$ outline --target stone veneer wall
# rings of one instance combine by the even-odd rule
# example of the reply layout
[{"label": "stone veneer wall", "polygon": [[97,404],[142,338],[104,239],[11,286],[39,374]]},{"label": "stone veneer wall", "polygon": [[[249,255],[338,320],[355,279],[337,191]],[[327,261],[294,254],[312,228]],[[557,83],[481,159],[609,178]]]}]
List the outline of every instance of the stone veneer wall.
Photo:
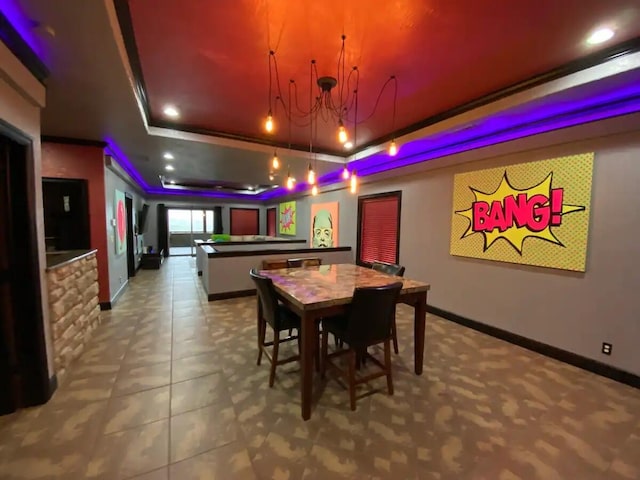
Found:
[{"label": "stone veneer wall", "polygon": [[50,317],[54,349],[54,362],[56,374],[60,378],[64,376],[70,363],[81,354],[93,331],[100,324],[100,310],[98,298],[98,274],[96,253],[91,254],[67,265],[47,270],[48,284]]}]

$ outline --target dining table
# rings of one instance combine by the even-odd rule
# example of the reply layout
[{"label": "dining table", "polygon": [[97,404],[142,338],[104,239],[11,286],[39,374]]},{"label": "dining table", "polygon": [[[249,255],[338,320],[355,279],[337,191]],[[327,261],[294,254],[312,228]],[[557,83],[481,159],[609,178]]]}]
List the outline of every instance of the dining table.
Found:
[{"label": "dining table", "polygon": [[322,318],[344,313],[352,301],[354,289],[361,287],[376,287],[402,281],[403,285],[397,301],[412,306],[414,310],[414,369],[416,374],[421,375],[423,368],[427,293],[430,288],[428,283],[387,274],[368,268],[352,264],[332,264],[297,268],[288,268],[260,271],[261,275],[271,278],[279,299],[301,318],[300,338],[301,388],[301,415],[304,420],[308,420],[311,416],[313,368],[318,348],[319,322]]}]

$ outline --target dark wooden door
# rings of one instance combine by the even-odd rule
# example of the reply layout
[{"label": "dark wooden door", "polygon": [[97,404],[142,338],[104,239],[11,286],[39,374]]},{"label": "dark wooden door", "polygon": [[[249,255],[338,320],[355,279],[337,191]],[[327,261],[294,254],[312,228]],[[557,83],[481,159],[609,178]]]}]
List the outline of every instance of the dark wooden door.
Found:
[{"label": "dark wooden door", "polygon": [[135,266],[134,241],[133,207],[133,201],[131,197],[127,196],[125,198],[125,206],[127,221],[127,235],[126,239],[127,251],[127,262],[128,276],[129,278],[135,276],[136,272]]},{"label": "dark wooden door", "polygon": [[267,211],[267,235],[272,236],[276,236],[276,209],[275,207],[273,208],[268,208]]},{"label": "dark wooden door", "polygon": [[18,356],[16,350],[14,305],[11,289],[11,232],[12,228],[11,217],[10,174],[9,170],[10,166],[9,158],[10,150],[9,142],[0,135],[0,323],[0,415],[15,411],[20,402],[20,389],[18,371]]},{"label": "dark wooden door", "polygon": [[[30,140],[0,122],[0,413],[8,413],[18,408],[46,403],[55,388],[55,377],[50,378],[48,370],[43,318],[36,222],[36,184],[33,156],[30,152]],[[8,130],[9,136],[2,135]]]}]

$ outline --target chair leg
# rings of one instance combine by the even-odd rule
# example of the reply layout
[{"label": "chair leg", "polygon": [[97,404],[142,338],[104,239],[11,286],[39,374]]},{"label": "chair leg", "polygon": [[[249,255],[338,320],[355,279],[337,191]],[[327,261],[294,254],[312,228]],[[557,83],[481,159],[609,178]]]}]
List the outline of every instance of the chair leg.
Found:
[{"label": "chair leg", "polygon": [[384,343],[384,347],[385,367],[387,382],[388,391],[389,395],[393,395],[394,392],[392,379],[391,358],[391,348],[389,338]]},{"label": "chair leg", "polygon": [[326,375],[326,371],[328,351],[328,331],[323,330],[321,334],[321,359],[320,370],[321,378],[324,379]]},{"label": "chair leg", "polygon": [[270,374],[269,381],[269,387],[273,387],[274,382],[278,356],[279,344],[280,336],[280,332],[274,330],[274,340],[272,356],[272,361]]},{"label": "chair leg", "polygon": [[392,322],[392,337],[393,341],[394,353],[397,354],[399,353],[397,337],[396,318],[395,310],[394,310]]},{"label": "chair leg", "polygon": [[320,344],[319,346],[320,338],[320,333],[319,324],[316,321],[314,331],[314,340],[315,338],[314,347],[315,347],[314,358],[316,366],[316,371],[319,372],[321,371],[320,358]]},{"label": "chair leg", "polygon": [[263,346],[265,342],[266,326],[266,322],[261,320],[258,327],[258,354],[257,363],[258,367],[261,363],[261,360],[263,352]]},{"label": "chair leg", "polygon": [[350,350],[350,352],[348,355],[349,359],[348,378],[349,389],[350,399],[350,407],[352,411],[356,411],[356,388],[355,381],[356,359],[356,353],[354,350]]}]

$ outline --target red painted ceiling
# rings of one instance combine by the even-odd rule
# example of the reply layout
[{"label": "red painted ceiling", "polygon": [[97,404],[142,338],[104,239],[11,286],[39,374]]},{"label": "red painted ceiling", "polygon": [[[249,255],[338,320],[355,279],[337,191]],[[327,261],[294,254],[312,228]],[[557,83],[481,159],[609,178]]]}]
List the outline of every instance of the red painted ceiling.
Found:
[{"label": "red painted ceiling", "polygon": [[[336,76],[341,34],[346,34],[346,68],[358,65],[360,72],[359,119],[369,116],[382,85],[392,74],[398,77],[397,119],[392,126],[393,89],[385,89],[375,114],[359,126],[356,141],[359,146],[399,129],[623,41],[640,36],[640,3],[636,0],[493,0],[487,3],[474,0],[295,0],[153,0],[128,0],[152,121],[167,121],[162,114],[163,104],[175,104],[181,113],[178,125],[255,138],[268,138],[262,127],[268,108],[268,49],[276,50],[281,88],[286,97],[290,77],[296,80],[301,108],[307,108],[309,100],[309,60],[316,59],[319,74]],[[336,124],[319,124],[316,145],[328,150],[341,151],[335,134]],[[600,46],[587,46],[584,41],[589,32],[602,25],[613,26],[617,33],[613,40]],[[287,123],[281,107],[276,113],[275,140],[285,143],[289,140]],[[293,144],[309,145],[309,128],[292,127]]]}]

